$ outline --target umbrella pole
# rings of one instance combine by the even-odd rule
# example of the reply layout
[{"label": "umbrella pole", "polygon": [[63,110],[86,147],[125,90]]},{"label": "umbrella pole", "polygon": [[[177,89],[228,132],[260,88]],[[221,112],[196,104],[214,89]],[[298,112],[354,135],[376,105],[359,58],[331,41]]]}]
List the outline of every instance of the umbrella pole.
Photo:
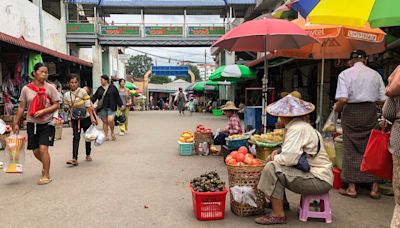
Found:
[{"label": "umbrella pole", "polygon": [[318,125],[318,130],[322,131],[322,117],[323,103],[323,99],[324,83],[325,65],[325,57],[322,58],[321,74],[320,89],[318,113],[319,122]]},{"label": "umbrella pole", "polygon": [[263,97],[262,104],[262,117],[263,129],[263,133],[266,133],[267,129],[267,116],[266,107],[268,103],[267,102],[267,95],[268,97],[267,90],[268,78],[267,59],[267,53],[266,46],[267,38],[265,35],[264,50],[264,73],[262,83],[263,81],[262,93]]}]

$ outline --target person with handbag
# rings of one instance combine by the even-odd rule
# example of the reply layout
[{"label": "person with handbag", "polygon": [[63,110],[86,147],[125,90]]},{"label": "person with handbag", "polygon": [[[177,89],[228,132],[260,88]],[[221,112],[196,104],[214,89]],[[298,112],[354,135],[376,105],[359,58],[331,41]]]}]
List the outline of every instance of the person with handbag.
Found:
[{"label": "person with handbag", "polygon": [[106,75],[101,75],[101,86],[96,90],[95,94],[90,98],[93,103],[97,102],[96,112],[101,119],[103,123],[103,129],[106,136],[106,141],[109,141],[110,139],[108,135],[110,129],[111,139],[113,141],[117,140],[114,133],[115,123],[115,119],[117,108],[125,109],[124,105],[119,95],[118,89],[111,83],[109,77]]},{"label": "person with handbag", "polygon": [[287,223],[287,218],[284,211],[285,188],[299,194],[323,194],[327,192],[332,188],[333,182],[332,164],[324,148],[322,136],[306,120],[305,116],[313,112],[315,108],[313,104],[297,98],[291,95],[287,96],[272,104],[267,107],[267,111],[270,115],[279,116],[286,129],[285,139],[280,150],[276,150],[272,152],[263,171],[258,185],[258,189],[265,193],[266,197],[270,200],[272,208],[272,213],[256,218],[255,222],[261,224],[267,225],[276,224],[283,224]]},{"label": "person with handbag", "polygon": [[[97,121],[95,115],[91,109],[91,105],[90,98],[86,90],[79,87],[80,79],[77,74],[70,74],[68,77],[69,91],[64,94],[64,105],[67,111],[69,111],[71,118],[71,123],[73,131],[73,137],[72,160],[67,161],[66,164],[74,166],[78,166],[78,155],[79,145],[81,134],[81,130],[86,131],[92,124],[97,125]],[[91,152],[91,142],[85,142],[86,152],[86,161],[92,161]]]},{"label": "person with handbag", "polygon": [[[398,114],[400,111],[400,86],[393,86],[393,80],[389,80],[389,84],[386,88],[386,94],[388,97],[383,107],[382,113],[384,118],[385,118],[393,123],[391,130],[390,138],[389,143],[389,151],[392,155],[393,163],[393,172],[392,183],[394,192],[395,204],[391,225],[392,228],[400,227],[400,118]],[[400,75],[399,66],[394,73],[391,79],[399,80]]]},{"label": "person with handbag", "polygon": [[39,185],[51,184],[52,180],[50,177],[50,163],[49,146],[53,146],[55,135],[55,126],[50,124],[52,123],[54,113],[59,109],[60,98],[55,87],[47,82],[48,76],[48,68],[42,63],[37,63],[34,67],[32,74],[34,77],[33,81],[23,87],[19,100],[20,101],[17,113],[14,119],[14,123],[13,130],[15,134],[19,134],[19,124],[23,116],[25,108],[28,110],[26,119],[27,119],[28,150],[32,150],[37,160],[39,160],[42,164],[42,170],[41,177],[37,183]]},{"label": "person with handbag", "polygon": [[119,95],[123,103],[125,108],[124,110],[121,109],[117,109],[117,115],[120,116],[124,115],[125,117],[125,121],[119,125],[120,131],[119,135],[122,136],[126,134],[128,129],[129,110],[132,104],[132,100],[130,90],[126,88],[125,87],[125,79],[119,79],[119,87],[118,89]]}]

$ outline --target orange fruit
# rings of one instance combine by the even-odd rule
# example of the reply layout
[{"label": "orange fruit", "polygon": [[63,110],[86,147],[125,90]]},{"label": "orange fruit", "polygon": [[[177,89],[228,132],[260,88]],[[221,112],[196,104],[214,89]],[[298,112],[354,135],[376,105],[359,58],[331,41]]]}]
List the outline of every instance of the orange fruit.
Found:
[{"label": "orange fruit", "polygon": [[236,160],[239,162],[243,162],[245,158],[245,156],[243,154],[239,153],[238,152]]},{"label": "orange fruit", "polygon": [[238,154],[238,152],[236,151],[234,151],[230,153],[230,156],[234,159],[236,159]]},{"label": "orange fruit", "polygon": [[248,153],[248,149],[244,146],[243,146],[239,148],[238,151],[240,153],[244,155]]}]

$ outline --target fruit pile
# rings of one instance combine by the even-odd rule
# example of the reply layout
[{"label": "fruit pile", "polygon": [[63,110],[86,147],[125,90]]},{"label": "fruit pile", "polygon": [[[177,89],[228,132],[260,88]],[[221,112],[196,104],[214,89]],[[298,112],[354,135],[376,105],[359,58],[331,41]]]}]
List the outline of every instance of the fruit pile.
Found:
[{"label": "fruit pile", "polygon": [[275,129],[274,131],[266,134],[262,134],[260,135],[256,134],[252,136],[251,136],[250,140],[254,142],[265,142],[263,143],[273,142],[277,143],[278,142],[283,142],[284,130],[280,129]]},{"label": "fruit pile", "polygon": [[197,125],[196,129],[196,133],[211,133],[211,129],[210,128],[206,128],[204,125],[200,124],[198,125]]},{"label": "fruit pile", "polygon": [[194,178],[190,183],[195,192],[215,192],[224,191],[225,189],[225,184],[220,178],[217,172],[216,171],[212,171],[207,173],[203,174],[199,177]]},{"label": "fruit pile", "polygon": [[194,137],[192,133],[190,132],[186,132],[188,131],[184,132],[183,132],[180,137],[179,140],[179,142],[184,143],[193,143],[194,139]]},{"label": "fruit pile", "polygon": [[248,149],[246,147],[242,146],[236,151],[231,152],[226,158],[225,160],[226,164],[230,165],[241,166],[257,166],[262,164],[262,161],[259,160],[254,158],[252,154],[248,153]]},{"label": "fruit pile", "polygon": [[247,139],[248,137],[246,135],[242,134],[236,134],[228,136],[228,139],[231,140],[236,140]]}]

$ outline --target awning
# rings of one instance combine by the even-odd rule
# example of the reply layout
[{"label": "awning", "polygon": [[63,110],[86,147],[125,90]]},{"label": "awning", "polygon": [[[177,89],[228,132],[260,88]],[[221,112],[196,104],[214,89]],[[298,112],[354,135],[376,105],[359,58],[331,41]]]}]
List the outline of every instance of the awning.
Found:
[{"label": "awning", "polygon": [[[265,58],[265,56],[261,56],[263,57],[260,57],[252,61],[245,64],[245,66],[252,67],[258,65],[258,64],[263,62]],[[267,58],[268,60],[279,57],[278,55],[274,54],[267,54]]]},{"label": "awning", "polygon": [[24,48],[31,50],[32,50],[59,58],[67,61],[76,63],[85,66],[92,67],[92,63],[83,60],[76,57],[61,53],[32,42],[28,41],[25,40],[21,38],[17,38],[13,36],[8,35],[4,33],[0,32],[0,42],[4,42],[7,43]]}]

